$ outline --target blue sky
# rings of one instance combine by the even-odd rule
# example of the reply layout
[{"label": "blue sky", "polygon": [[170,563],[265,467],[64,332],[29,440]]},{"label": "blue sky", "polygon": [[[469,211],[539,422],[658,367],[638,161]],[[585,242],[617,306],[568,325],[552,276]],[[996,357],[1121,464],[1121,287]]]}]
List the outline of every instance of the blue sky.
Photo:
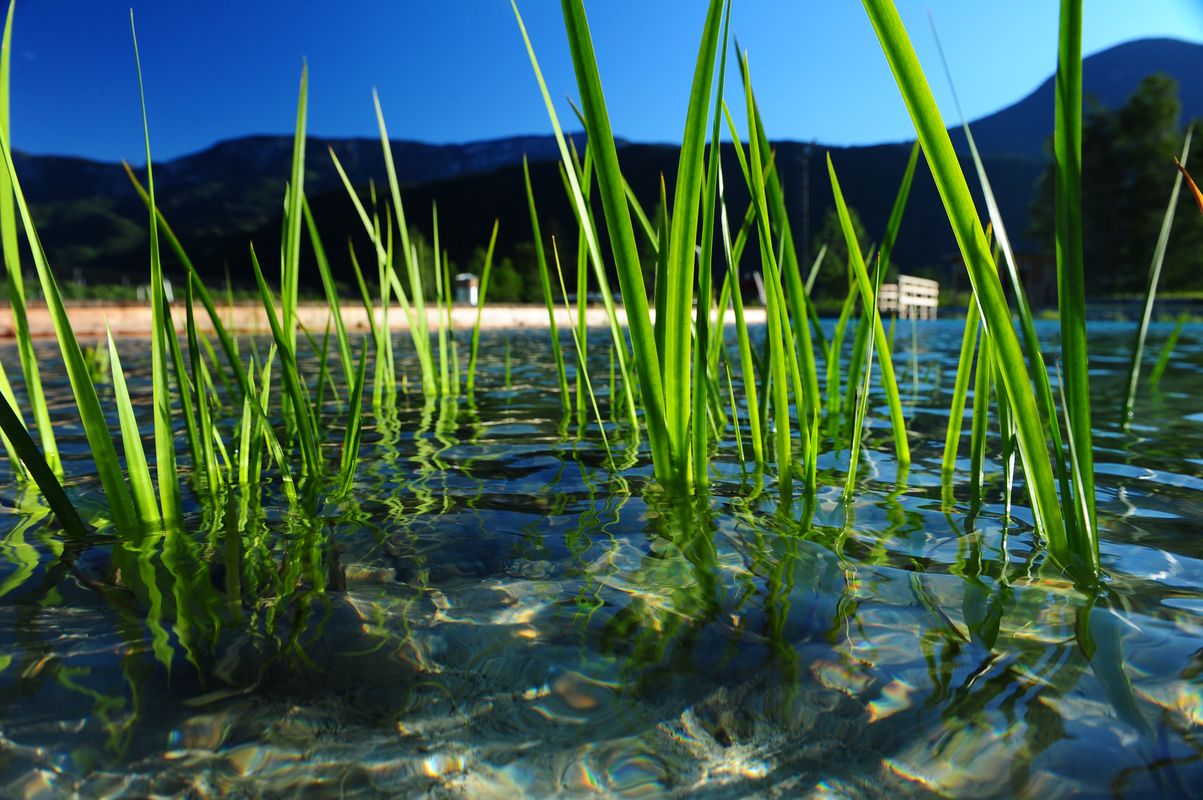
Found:
[{"label": "blue sky", "polygon": [[[134,4],[147,88],[154,158],[165,160],[238,135],[291,132],[302,58],[310,63],[310,133],[321,136],[372,135],[375,127],[369,92],[378,87],[393,137],[450,142],[550,131],[508,0],[350,0],[340,3],[273,0],[159,0]],[[836,144],[873,143],[910,137],[909,122],[862,7],[856,0],[735,0],[732,28],[749,54],[754,80],[771,136]],[[12,118],[14,146],[27,151],[143,161],[141,131],[128,17],[130,0],[21,0],[17,6],[13,41]],[[934,14],[969,117],[984,115],[1017,100],[1037,86],[1055,67],[1057,0],[896,0],[946,114],[952,114],[926,19],[927,8]],[[678,140],[705,6],[700,0],[591,0],[587,6],[616,134],[638,141]],[[1203,0],[1087,0],[1083,47],[1088,54],[1131,39],[1164,35],[1203,43]],[[554,96],[576,92],[557,1],[523,0],[522,9]]]}]

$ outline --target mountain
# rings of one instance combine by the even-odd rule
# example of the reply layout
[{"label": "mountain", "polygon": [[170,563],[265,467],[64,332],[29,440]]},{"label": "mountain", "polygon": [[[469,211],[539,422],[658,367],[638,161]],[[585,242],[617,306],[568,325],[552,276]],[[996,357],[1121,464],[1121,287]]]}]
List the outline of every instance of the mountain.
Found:
[{"label": "mountain", "polygon": [[[1111,109],[1120,108],[1146,76],[1160,71],[1177,79],[1183,119],[1203,118],[1203,83],[1198,79],[1203,73],[1203,45],[1158,37],[1125,43],[1088,57],[1083,62],[1083,91],[1087,107],[1094,102]],[[999,111],[970,123],[976,143],[983,154],[1019,156],[1042,158],[1045,154],[1045,144],[1053,129],[1055,85],[1051,77],[1023,99]],[[951,129],[958,149],[966,149],[964,137],[959,127]]]},{"label": "mountain", "polygon": [[[544,230],[575,242],[575,221],[560,183],[557,146],[551,136],[529,136],[450,145],[395,140],[391,146],[410,224],[430,236],[431,203],[439,203],[442,246],[463,266],[486,241],[494,218],[500,219],[499,255],[515,255],[530,237],[521,167],[523,155],[529,157]],[[292,139],[284,136],[253,136],[219,143],[200,152],[154,165],[159,206],[205,275],[221,282],[228,268],[234,281],[249,284],[247,249],[250,241],[269,265],[278,246],[283,188],[290,172]],[[121,166],[75,158],[17,154],[16,164],[51,262],[63,276],[81,276],[89,282],[143,282],[147,267],[146,213]],[[805,249],[809,232],[818,231],[832,200],[823,155],[830,150],[849,199],[873,238],[881,237],[909,150],[907,143],[845,148],[782,141],[774,143],[796,241]],[[1045,162],[1044,142],[1052,128],[1053,89],[1051,79],[1019,102],[972,124],[1017,249],[1039,249],[1025,237],[1028,209]],[[362,240],[362,228],[328,153],[333,150],[363,197],[370,183],[385,186],[384,160],[378,139],[311,139],[307,142],[305,188],[338,278],[352,283],[346,243],[349,238]],[[1192,79],[1203,70],[1203,46],[1171,40],[1146,40],[1124,44],[1085,60],[1085,93],[1110,107],[1120,106],[1145,75],[1162,70],[1179,80],[1184,117],[1203,117],[1203,86]],[[956,248],[930,175],[921,161],[894,259],[901,269],[964,284],[962,270],[953,268]],[[658,204],[660,175],[665,176],[671,197],[677,158],[676,147],[619,141],[620,159],[635,194],[650,214]],[[729,146],[723,150],[730,214],[741,215],[747,202],[738,164]]]}]

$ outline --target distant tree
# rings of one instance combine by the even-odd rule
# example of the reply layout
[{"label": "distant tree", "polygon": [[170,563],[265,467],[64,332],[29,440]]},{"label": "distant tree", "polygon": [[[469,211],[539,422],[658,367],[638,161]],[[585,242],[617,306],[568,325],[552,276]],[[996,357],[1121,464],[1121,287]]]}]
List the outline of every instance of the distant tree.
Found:
[{"label": "distant tree", "polygon": [[[1083,213],[1085,265],[1089,277],[1088,291],[1096,293],[1139,292],[1144,289],[1148,267],[1176,173],[1172,158],[1180,153],[1185,133],[1179,122],[1180,108],[1177,83],[1167,75],[1157,74],[1146,77],[1122,107],[1113,111],[1097,105],[1087,110],[1083,123]],[[1161,286],[1166,289],[1199,287],[1197,256],[1203,246],[1203,227],[1191,214],[1190,200],[1183,192],[1166,256]],[[1052,253],[1055,244],[1054,173],[1051,161],[1042,176],[1031,210],[1031,229],[1035,238]]]},{"label": "distant tree", "polygon": [[[828,210],[817,233],[813,238],[814,242],[813,251],[806,262],[800,265],[804,272],[803,279],[807,278],[811,265],[823,246],[827,245],[827,253],[821,267],[812,292],[815,296],[830,299],[837,295],[840,299],[846,294],[848,285],[848,250],[845,237],[837,212],[834,207]],[[862,254],[866,254],[870,243],[869,237],[859,215],[854,208],[849,207],[848,211]]]}]

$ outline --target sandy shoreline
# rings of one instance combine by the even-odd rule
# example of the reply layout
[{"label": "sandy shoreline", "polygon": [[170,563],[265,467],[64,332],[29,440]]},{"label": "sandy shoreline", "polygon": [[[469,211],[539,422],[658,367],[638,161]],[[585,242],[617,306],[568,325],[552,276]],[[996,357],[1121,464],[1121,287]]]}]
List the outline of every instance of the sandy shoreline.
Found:
[{"label": "sandy shoreline", "polygon": [[[104,337],[106,321],[116,338],[148,336],[151,329],[151,310],[149,304],[68,304],[68,313],[77,337],[85,340]],[[541,305],[489,305],[484,308],[481,319],[482,329],[502,330],[547,329],[549,324],[546,308]],[[266,315],[261,305],[249,304],[218,305],[218,314],[227,328],[241,333],[266,334],[270,332]],[[324,331],[330,318],[328,305],[316,303],[302,303],[297,310],[300,323],[313,332]],[[27,312],[31,333],[37,338],[53,337],[54,329],[49,310],[43,305],[32,303]],[[342,307],[343,322],[349,331],[365,331],[369,329],[367,312],[361,305],[348,303]],[[453,328],[470,330],[476,321],[477,309],[470,306],[457,306],[452,309]],[[0,306],[0,341],[14,338],[15,332],[11,309]],[[608,323],[604,306],[590,306],[586,313],[586,324],[591,327],[605,327]],[[392,330],[408,330],[408,322],[400,306],[395,306],[389,311],[389,325]],[[198,329],[212,333],[212,323],[204,307],[198,303],[194,306]],[[745,309],[745,319],[750,324],[759,324],[765,321],[764,308],[750,307]],[[173,320],[179,333],[184,333],[185,314],[182,302],[172,306]],[[556,326],[565,328],[576,321],[575,308],[570,319],[567,310],[559,307],[556,311]],[[437,322],[437,309],[427,308],[428,325],[433,329]],[[618,318],[625,325],[625,309],[618,307]],[[727,324],[734,324],[728,313]]]}]

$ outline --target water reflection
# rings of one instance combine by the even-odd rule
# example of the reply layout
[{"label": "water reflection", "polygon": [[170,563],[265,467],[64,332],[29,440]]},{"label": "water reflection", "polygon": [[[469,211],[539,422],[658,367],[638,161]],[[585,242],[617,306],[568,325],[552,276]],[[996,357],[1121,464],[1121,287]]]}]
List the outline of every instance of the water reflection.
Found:
[{"label": "water reflection", "polygon": [[[1198,332],[1188,326],[1159,392],[1142,393],[1131,431],[1121,432],[1117,412],[1099,412],[1100,509],[1107,580],[1097,596],[1084,595],[1045,563],[1028,522],[1020,476],[1012,515],[1006,513],[1007,470],[996,431],[989,438],[980,509],[942,493],[939,458],[961,325],[953,321],[900,328],[897,349],[916,460],[908,473],[891,460],[882,407],[874,403],[857,501],[842,503],[844,407],[838,409],[814,495],[777,485],[737,459],[734,439],[720,443],[710,500],[673,503],[650,487],[648,455],[613,402],[622,387],[595,382],[616,475],[590,415],[564,414],[540,333],[483,339],[476,394],[452,399],[374,391],[356,481],[344,496],[305,493],[289,503],[279,472],[265,470],[255,489],[188,506],[184,526],[118,544],[62,542],[36,499],[6,487],[0,524],[0,776],[18,792],[57,794],[294,793],[336,784],[344,794],[560,795],[573,793],[753,795],[1188,795],[1203,783],[1203,551],[1190,523],[1203,508],[1190,370],[1203,360]],[[84,505],[100,490],[79,468],[82,433],[64,424],[63,444],[73,489]],[[1103,357],[1092,376],[1102,397],[1124,377]],[[1127,330],[1102,327],[1092,339],[1104,351],[1127,342]],[[331,416],[347,396],[336,381],[322,391]],[[590,353],[592,374],[607,375],[609,351]],[[146,377],[131,351],[131,390]]]}]

